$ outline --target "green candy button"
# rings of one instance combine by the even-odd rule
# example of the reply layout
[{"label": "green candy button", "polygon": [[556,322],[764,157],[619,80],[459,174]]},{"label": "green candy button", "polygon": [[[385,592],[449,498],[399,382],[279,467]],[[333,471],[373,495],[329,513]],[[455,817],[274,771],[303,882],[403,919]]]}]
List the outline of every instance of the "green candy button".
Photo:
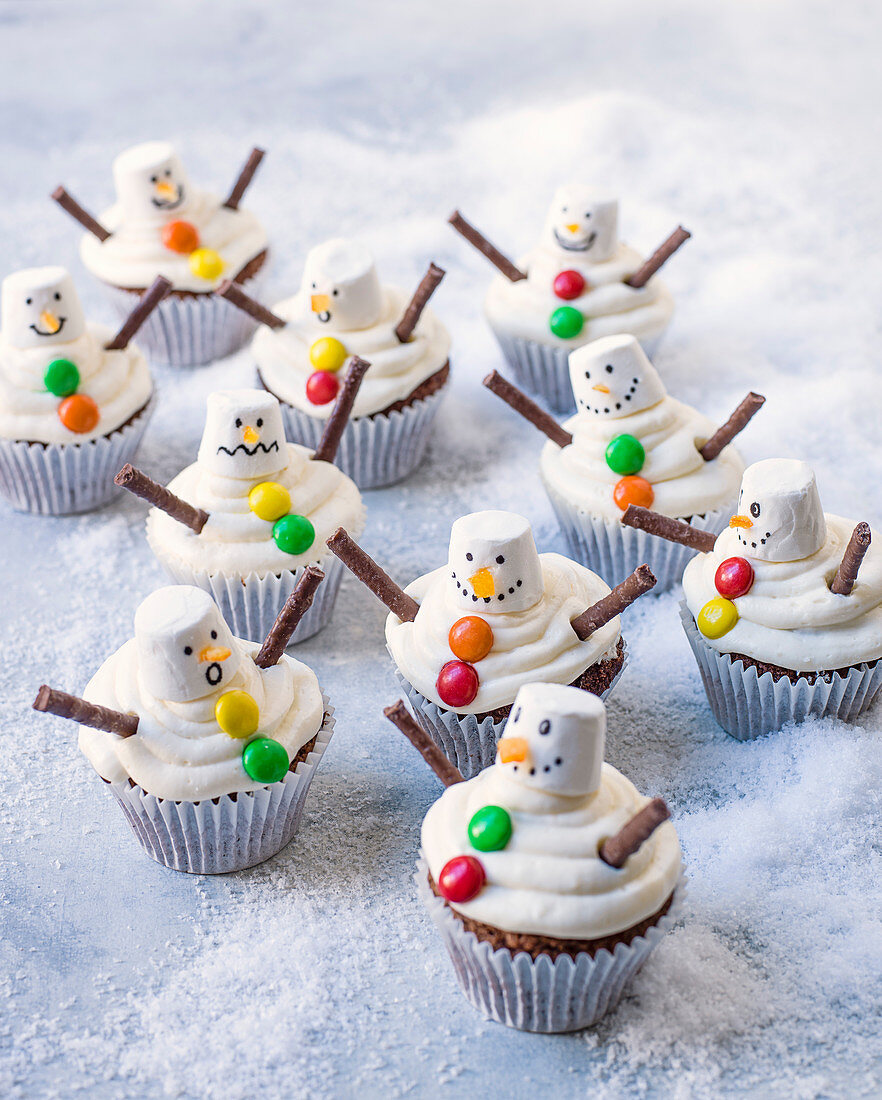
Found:
[{"label": "green candy button", "polygon": [[290,765],[290,760],[284,747],[276,740],[269,738],[257,738],[248,744],[242,754],[242,761],[245,771],[253,781],[263,784],[271,784],[284,779]]},{"label": "green candy button", "polygon": [[609,468],[614,472],[621,475],[632,475],[638,473],[643,467],[645,460],[645,449],[637,438],[629,434],[620,434],[612,439],[607,446],[605,453],[606,462]]},{"label": "green candy button", "polygon": [[562,339],[568,339],[578,336],[582,330],[584,323],[584,318],[580,311],[570,306],[561,306],[551,314],[549,321],[550,330],[556,336]]},{"label": "green candy button", "polygon": [[76,365],[68,359],[60,358],[49,363],[44,374],[44,384],[48,392],[59,397],[66,397],[75,393],[80,383],[80,374]]},{"label": "green candy button", "polygon": [[315,539],[315,530],[313,525],[306,517],[295,514],[289,514],[282,517],[275,522],[272,533],[274,541],[281,551],[294,555],[302,554],[311,548]]},{"label": "green candy button", "polygon": [[496,851],[504,848],[510,839],[512,832],[512,823],[510,815],[504,808],[489,804],[477,811],[472,817],[468,826],[468,836],[473,847],[482,852]]}]

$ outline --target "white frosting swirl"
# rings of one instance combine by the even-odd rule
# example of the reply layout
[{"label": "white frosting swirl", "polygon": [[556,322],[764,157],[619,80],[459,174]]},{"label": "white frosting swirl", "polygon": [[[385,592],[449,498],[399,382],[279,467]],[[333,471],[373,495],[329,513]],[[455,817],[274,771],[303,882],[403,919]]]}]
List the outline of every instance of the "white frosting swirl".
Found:
[{"label": "white frosting swirl", "polygon": [[[566,796],[518,784],[499,765],[490,766],[473,779],[450,786],[430,809],[423,823],[421,844],[435,883],[447,861],[460,854],[478,857],[486,872],[486,885],[470,903],[448,903],[466,917],[511,932],[581,940],[596,939],[624,931],[657,912],[671,895],[679,879],[682,856],[676,832],[670,821],[662,824],[620,870],[610,867],[599,858],[599,847],[647,803],[631,782],[609,764],[603,764],[600,789],[588,795]],[[480,852],[470,845],[467,825],[476,812],[487,805],[500,806],[510,814],[514,829],[504,850]]]},{"label": "white frosting swirl", "polygon": [[536,680],[567,685],[574,682],[585,670],[602,659],[614,656],[620,637],[620,621],[618,616],[581,642],[571,627],[571,620],[610,592],[608,585],[588,569],[556,553],[539,554],[543,574],[544,592],[540,601],[525,611],[488,613],[483,616],[493,631],[493,647],[487,656],[475,664],[480,683],[476,698],[467,707],[451,708],[441,700],[435,685],[442,666],[455,658],[449,647],[448,636],[451,626],[466,614],[454,601],[447,566],[420,577],[405,590],[421,604],[414,622],[403,622],[391,613],[386,622],[386,640],[394,660],[403,676],[424,696],[441,707],[465,714],[483,713],[511,704],[520,686]]},{"label": "white frosting swirl", "polygon": [[323,333],[314,319],[308,297],[302,292],[273,306],[273,312],[289,322],[284,328],[274,330],[262,325],[255,336],[252,346],[263,382],[280,399],[317,419],[328,419],[335,404],[315,405],[306,397],[306,382],[315,370],[308,358],[312,343],[325,335],[339,339],[350,355],[358,355],[371,363],[352,407],[355,418],[369,416],[408,396],[424,381],[443,367],[448,360],[450,341],[447,331],[429,307],[424,310],[410,340],[402,345],[393,331],[402,318],[410,297],[399,288],[386,286],[383,291],[383,311],[376,323],[364,329]]},{"label": "white frosting swirl", "polygon": [[[847,596],[832,594],[830,587],[856,522],[826,513],[827,536],[822,548],[806,559],[790,562],[769,562],[747,557],[756,575],[749,593],[733,601],[740,617],[734,627],[720,638],[704,638],[705,642],[720,653],[742,653],[759,661],[798,671],[830,671],[882,658],[882,547],[875,531],[852,593]],[[723,560],[730,557],[746,557],[735,530],[727,529],[718,538],[712,552],[695,556],[687,565],[682,581],[688,607],[696,619],[706,602],[719,596],[714,583],[715,572]]]},{"label": "white frosting swirl", "polygon": [[[144,356],[133,343],[121,351],[106,351],[104,345],[114,337],[114,332],[104,326],[89,323],[85,332],[75,340],[44,347],[20,348],[10,346],[0,333],[0,438],[53,444],[82,443],[112,433],[148,402],[153,389],[150,373]],[[67,359],[74,363],[81,376],[77,392],[91,397],[98,405],[99,419],[95,428],[89,433],[74,432],[65,427],[58,415],[58,407],[63,399],[47,391],[44,382],[46,369],[52,360]]]},{"label": "white frosting swirl", "polygon": [[264,785],[251,780],[242,765],[242,753],[248,739],[232,738],[217,726],[215,706],[222,692],[238,689],[248,692],[257,703],[260,713],[259,737],[269,737],[281,743],[291,759],[318,732],[323,720],[323,699],[316,675],[304,664],[286,655],[276,665],[264,670],[253,663],[260,646],[234,638],[243,658],[234,676],[219,689],[198,700],[180,703],[158,699],[146,690],[139,675],[136,642],[130,639],[100,667],[82,694],[89,701],[140,717],[136,734],[125,738],[81,725],[78,745],[101,777],[113,783],[131,779],[144,790],[159,798],[194,802],[237,792],[253,791]]}]

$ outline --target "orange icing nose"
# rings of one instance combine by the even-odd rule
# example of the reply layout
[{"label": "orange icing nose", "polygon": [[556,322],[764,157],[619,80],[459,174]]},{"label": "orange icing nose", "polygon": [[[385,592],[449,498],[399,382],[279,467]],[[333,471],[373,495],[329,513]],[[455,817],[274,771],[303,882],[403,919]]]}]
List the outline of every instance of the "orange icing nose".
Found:
[{"label": "orange icing nose", "polygon": [[596,391],[605,394],[610,394],[610,388],[602,384],[596,384],[592,386],[592,389]]},{"label": "orange icing nose", "polygon": [[329,296],[324,294],[318,294],[314,295],[311,295],[311,307],[312,311],[317,313],[320,312],[327,311],[329,307]]},{"label": "orange icing nose", "polygon": [[259,435],[251,425],[247,425],[244,430],[243,435],[243,440],[247,445],[252,445],[259,441]]},{"label": "orange icing nose", "polygon": [[495,583],[490,570],[486,568],[482,568],[475,573],[469,580],[475,594],[480,598],[485,598],[495,596]]},{"label": "orange icing nose", "polygon": [[571,233],[575,233],[579,227],[578,223],[574,223],[572,224],[567,224],[566,229]]},{"label": "orange icing nose", "polygon": [[216,662],[226,660],[231,654],[231,650],[223,647],[215,647],[209,646],[202,649],[197,657],[201,664],[207,661]]},{"label": "orange icing nose", "polygon": [[736,515],[730,518],[729,525],[730,528],[740,528],[749,529],[753,527],[753,522],[749,517],[741,515]]},{"label": "orange icing nose", "polygon": [[503,737],[498,743],[497,748],[499,759],[501,763],[520,763],[526,760],[528,753],[528,745],[526,739],[515,737]]},{"label": "orange icing nose", "polygon": [[173,198],[176,193],[175,187],[170,183],[166,181],[162,181],[155,183],[156,190],[163,198]]},{"label": "orange icing nose", "polygon": [[45,329],[54,334],[58,332],[60,328],[60,323],[57,317],[49,311],[43,311],[40,315],[40,320]]}]

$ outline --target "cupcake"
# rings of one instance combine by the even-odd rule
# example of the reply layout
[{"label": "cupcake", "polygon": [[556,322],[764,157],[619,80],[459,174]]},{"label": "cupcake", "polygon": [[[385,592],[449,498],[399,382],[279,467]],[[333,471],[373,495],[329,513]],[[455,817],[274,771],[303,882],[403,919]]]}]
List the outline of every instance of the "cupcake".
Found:
[{"label": "cupcake", "polygon": [[338,374],[354,354],[370,360],[371,368],[361,387],[341,442],[337,463],[363,489],[387,485],[408,476],[421,461],[449,374],[449,335],[426,304],[445,273],[433,263],[412,297],[397,287],[381,285],[372,257],[366,248],[353,240],[332,239],[314,248],[306,258],[300,292],[267,310],[232,284],[220,290],[232,303],[262,322],[252,344],[260,383],[280,400],[289,439],[313,448],[317,445],[339,389]]},{"label": "cupcake", "polygon": [[625,333],[635,335],[651,356],[673,314],[673,300],[667,288],[654,276],[660,267],[691,235],[680,226],[645,263],[636,251],[618,240],[618,202],[583,186],[565,186],[555,193],[540,243],[515,265],[500,253],[456,212],[450,219],[451,224],[494,263],[501,273],[494,279],[485,301],[485,315],[520,386],[542,398],[555,411],[568,412],[575,407],[567,360],[572,349],[603,337]]},{"label": "cupcake", "polygon": [[[681,849],[664,800],[648,800],[616,769],[603,761],[606,720],[605,705],[596,697],[563,685],[532,683],[519,688],[511,721],[498,746],[497,762],[469,781],[440,772],[448,788],[426,815],[421,832],[421,855],[416,876],[417,887],[450,953],[461,988],[472,1005],[489,1019],[528,1031],[563,1032],[590,1026],[617,1005],[626,985],[677,918],[685,891]],[[400,713],[386,712],[400,726]]]},{"label": "cupcake", "polygon": [[[288,597],[309,565],[324,568],[327,579],[291,640],[297,642],[314,635],[329,620],[342,576],[342,567],[324,543],[340,524],[351,524],[360,532],[364,525],[364,507],[356,485],[333,465],[333,448],[330,444],[314,456],[310,449],[286,441],[278,401],[262,390],[219,391],[208,397],[205,428],[196,460],[163,488],[130,466],[119,472],[117,482],[154,504],[147,518],[147,540],[160,563],[174,582],[195,585],[211,594],[236,635],[257,641],[266,635],[278,608]],[[330,427],[343,429],[340,421],[331,421]],[[355,365],[349,380],[364,364]]]},{"label": "cupcake", "polygon": [[262,648],[233,636],[208,594],[190,586],[163,587],[149,595],[134,615],[134,637],[108,658],[87,685],[82,699],[42,686],[33,707],[80,721],[79,747],[118,802],[146,853],[169,868],[196,873],[226,873],[264,862],[288,844],[296,830],[312,778],[334,729],[333,713],[312,670],[284,654],[285,635],[322,576],[314,570],[300,591],[301,603],[291,600]]},{"label": "cupcake", "polygon": [[158,281],[139,302],[119,332],[85,321],[75,286],[66,269],[55,266],[22,270],[5,277],[2,286],[2,329],[0,333],[0,491],[17,510],[56,515],[88,511],[104,505],[114,496],[113,473],[135,455],[151,413],[153,385],[144,355],[129,339],[165,293],[168,285]]},{"label": "cupcake", "polygon": [[570,353],[570,370],[578,413],[561,426],[527,397],[494,372],[484,383],[550,436],[541,454],[540,475],[574,558],[596,570],[610,585],[619,582],[646,561],[658,579],[658,592],[677,584],[692,550],[684,545],[667,543],[622,524],[621,517],[629,504],[638,504],[716,534],[724,528],[732,512],[744,466],[731,441],[765,401],[752,393],[718,432],[708,418],[668,395],[660,377],[633,336],[606,337]]},{"label": "cupcake", "polygon": [[123,315],[132,308],[132,302],[159,274],[171,282],[172,291],[145,327],[141,342],[153,360],[175,366],[204,364],[242,348],[255,329],[251,317],[230,312],[213,292],[226,279],[254,290],[266,265],[268,244],[264,228],[255,216],[238,206],[264,154],[260,149],[253,150],[226,200],[192,186],[174,149],[168,142],[146,142],[122,152],[112,164],[117,202],[96,221],[60,186],[51,196],[87,230],[80,248],[84,266],[103,283],[112,303]]},{"label": "cupcake", "polygon": [[619,613],[655,582],[650,570],[644,566],[612,593],[603,580],[585,567],[555,553],[538,554],[528,520],[511,512],[485,511],[461,517],[452,525],[448,563],[401,589],[341,530],[328,544],[389,608],[385,637],[400,680],[418,720],[459,770],[469,778],[492,763],[516,693],[523,684],[536,680],[568,685],[606,698],[624,668],[626,650],[620,631]]}]

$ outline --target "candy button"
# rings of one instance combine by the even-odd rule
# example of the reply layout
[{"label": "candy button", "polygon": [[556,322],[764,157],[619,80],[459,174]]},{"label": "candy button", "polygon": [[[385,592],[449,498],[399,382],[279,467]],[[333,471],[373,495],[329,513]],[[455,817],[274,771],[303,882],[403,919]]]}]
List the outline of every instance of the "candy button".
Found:
[{"label": "candy button", "polygon": [[436,683],[436,687],[439,696],[445,705],[453,708],[468,706],[477,695],[479,686],[479,678],[477,672],[471,665],[459,660],[446,662],[440,671]]},{"label": "candy button", "polygon": [[174,220],[162,227],[161,238],[163,244],[168,250],[182,254],[190,254],[199,248],[200,240],[198,231],[195,226],[185,220]]},{"label": "candy button", "polygon": [[255,700],[244,690],[230,690],[221,695],[215,706],[215,717],[220,728],[232,738],[243,738],[252,736],[257,730],[259,725],[259,709]]},{"label": "candy button", "polygon": [[734,628],[739,618],[738,612],[734,604],[729,600],[722,597],[717,597],[707,602],[701,610],[697,618],[697,625],[701,633],[706,637],[713,639],[720,638]]},{"label": "candy button", "polygon": [[493,633],[486,621],[477,616],[466,616],[456,621],[451,628],[448,635],[448,643],[451,650],[456,657],[466,662],[476,662],[482,660],[491,650],[493,643]]},{"label": "candy button", "polygon": [[263,482],[253,487],[248,494],[249,509],[259,518],[266,521],[274,522],[289,513],[291,506],[290,494],[284,486],[275,482]]},{"label": "candy button", "polygon": [[191,271],[196,277],[209,281],[216,279],[223,273],[225,265],[219,254],[215,250],[207,248],[197,248],[189,254],[188,264]]},{"label": "candy button", "polygon": [[566,270],[559,273],[553,281],[553,290],[556,297],[566,300],[571,300],[577,298],[584,292],[586,285],[584,277],[576,270]]},{"label": "candy button", "polygon": [[562,339],[568,339],[578,336],[582,330],[584,323],[584,318],[580,311],[571,306],[561,306],[550,315],[549,324],[551,332],[556,336]]},{"label": "candy button", "polygon": [[615,486],[613,493],[615,503],[623,512],[631,504],[650,508],[654,500],[654,492],[650,483],[644,478],[637,476],[628,476],[620,479]]},{"label": "candy button", "polygon": [[308,400],[315,405],[327,404],[335,399],[339,390],[339,381],[331,371],[317,370],[306,381],[306,395]]},{"label": "candy button", "polygon": [[734,599],[744,595],[751,589],[754,578],[754,571],[749,561],[741,557],[732,557],[724,560],[717,569],[715,575],[715,586],[720,595],[729,599]]},{"label": "candy button", "polygon": [[336,372],[342,367],[348,356],[345,346],[338,339],[331,337],[322,337],[313,342],[309,350],[309,358],[312,365],[317,371]]},{"label": "candy button", "polygon": [[76,394],[65,398],[60,403],[57,410],[59,418],[64,426],[73,432],[81,434],[93,431],[98,424],[100,417],[98,406],[91,397],[81,394]]},{"label": "candy button", "polygon": [[486,876],[483,866],[477,858],[463,855],[454,857],[445,864],[438,877],[438,887],[441,894],[448,902],[465,903],[476,897],[485,884]]},{"label": "candy button", "polygon": [[275,522],[272,533],[273,538],[278,548],[287,554],[298,555],[304,553],[313,545],[315,538],[315,529],[310,520],[304,516],[294,514],[290,514],[282,517]]},{"label": "candy button", "polygon": [[493,805],[483,807],[472,816],[468,826],[468,836],[473,847],[484,852],[500,850],[506,846],[512,834],[512,823],[510,815],[504,808]]},{"label": "candy button", "polygon": [[60,358],[49,363],[44,374],[44,384],[48,392],[59,397],[66,397],[76,392],[80,382],[80,375],[77,366],[68,359]]},{"label": "candy button", "polygon": [[286,749],[277,741],[270,738],[257,738],[246,746],[242,754],[243,767],[250,778],[256,782],[263,784],[276,783],[284,778],[289,769],[290,762]]},{"label": "candy button", "polygon": [[614,437],[606,447],[605,455],[606,463],[612,471],[621,475],[630,475],[638,473],[643,467],[645,460],[645,450],[642,444],[635,436],[623,433]]}]

